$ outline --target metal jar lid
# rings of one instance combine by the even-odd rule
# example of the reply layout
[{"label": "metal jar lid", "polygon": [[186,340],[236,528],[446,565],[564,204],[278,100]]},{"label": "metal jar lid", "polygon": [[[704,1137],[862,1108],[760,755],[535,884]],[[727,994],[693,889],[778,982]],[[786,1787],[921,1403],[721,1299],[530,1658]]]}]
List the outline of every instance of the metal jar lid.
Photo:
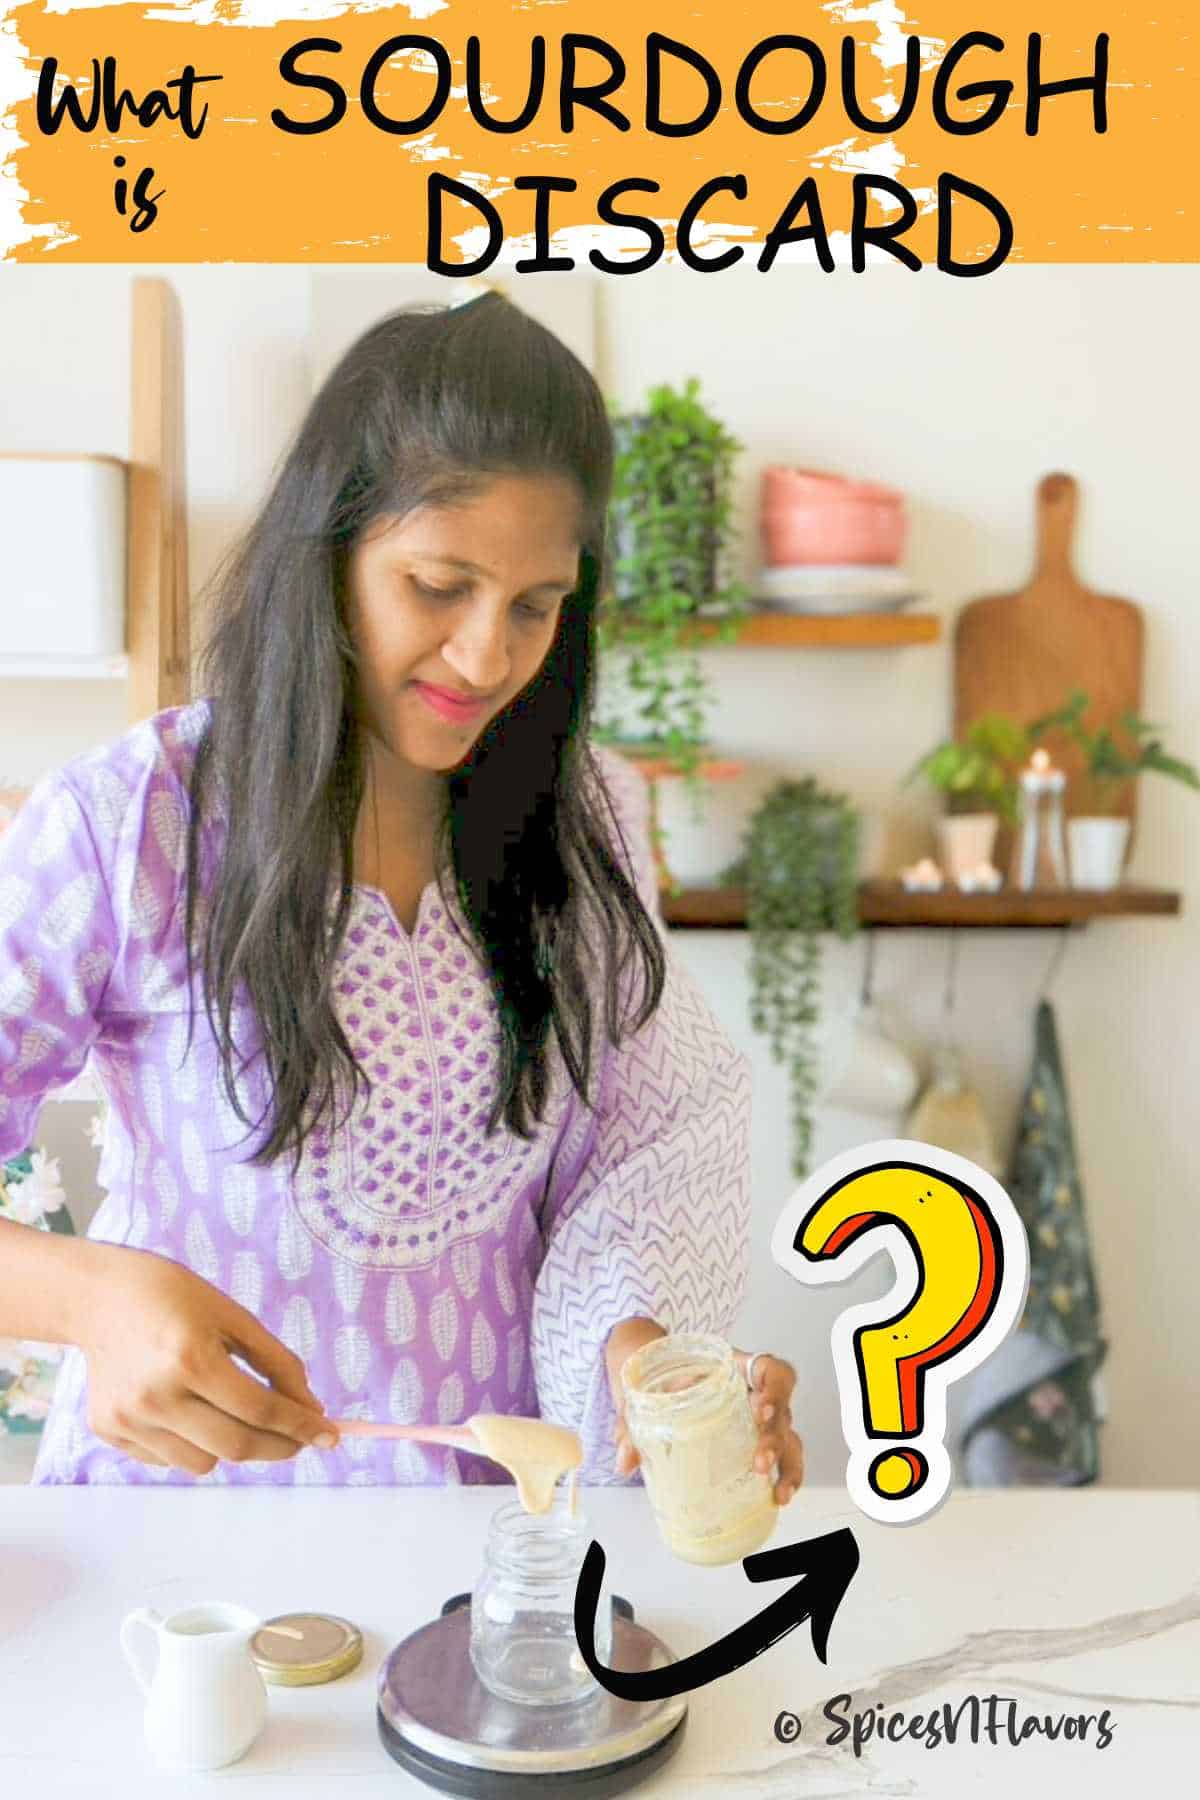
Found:
[{"label": "metal jar lid", "polygon": [[330,1682],[354,1669],[363,1657],[362,1633],[350,1622],[337,1616],[310,1612],[279,1615],[265,1622],[249,1643],[252,1657],[266,1683],[284,1686],[312,1685]]}]

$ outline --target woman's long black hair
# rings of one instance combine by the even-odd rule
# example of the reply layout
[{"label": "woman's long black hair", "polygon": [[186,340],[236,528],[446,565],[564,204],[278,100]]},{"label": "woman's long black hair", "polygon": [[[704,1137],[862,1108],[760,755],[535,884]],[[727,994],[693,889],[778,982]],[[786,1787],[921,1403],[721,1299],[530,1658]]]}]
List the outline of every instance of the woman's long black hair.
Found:
[{"label": "woman's long black hair", "polygon": [[[228,1100],[244,1124],[265,1130],[252,1159],[261,1164],[299,1149],[318,1123],[342,1119],[365,1077],[332,1007],[334,968],[353,902],[353,832],[366,785],[365,754],[355,710],[355,655],[345,622],[348,553],[374,520],[460,499],[500,474],[565,475],[578,490],[584,518],[578,587],[563,606],[554,643],[536,680],[487,728],[466,762],[452,774],[440,860],[453,866],[457,898],[490,971],[502,1026],[500,1093],[491,1119],[527,1136],[543,1115],[555,1046],[580,1097],[589,1102],[597,1026],[613,1041],[648,1020],[662,996],[662,943],[628,876],[585,743],[594,689],[595,611],[602,578],[613,450],[604,400],[590,373],[554,335],[495,293],[455,308],[409,308],[382,319],[351,347],[317,394],[261,512],[219,579],[203,673],[215,703],[193,765],[186,874],[188,973],[198,964]],[[267,1108],[251,1120],[237,1078],[260,1056],[267,1076]],[[253,1007],[256,1043],[238,1043],[234,1026],[244,999]],[[202,860],[202,826],[216,815],[222,826]],[[590,1004],[598,969],[604,997],[602,1022]]]}]

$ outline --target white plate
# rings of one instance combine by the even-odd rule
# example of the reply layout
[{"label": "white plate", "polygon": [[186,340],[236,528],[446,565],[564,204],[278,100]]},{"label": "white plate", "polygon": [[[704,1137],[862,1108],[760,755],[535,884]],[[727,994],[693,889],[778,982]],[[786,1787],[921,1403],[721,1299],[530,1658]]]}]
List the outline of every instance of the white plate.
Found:
[{"label": "white plate", "polygon": [[911,575],[904,569],[891,565],[856,564],[846,565],[764,565],[758,573],[757,585],[763,594],[787,601],[807,600],[810,596],[820,599],[832,595],[845,595],[855,602],[866,597],[888,599],[912,594],[914,585]]},{"label": "white plate", "polygon": [[914,591],[893,596],[869,595],[856,595],[848,593],[816,594],[786,598],[769,594],[756,596],[755,604],[762,609],[773,612],[801,615],[833,615],[894,613],[924,597],[920,592]]}]

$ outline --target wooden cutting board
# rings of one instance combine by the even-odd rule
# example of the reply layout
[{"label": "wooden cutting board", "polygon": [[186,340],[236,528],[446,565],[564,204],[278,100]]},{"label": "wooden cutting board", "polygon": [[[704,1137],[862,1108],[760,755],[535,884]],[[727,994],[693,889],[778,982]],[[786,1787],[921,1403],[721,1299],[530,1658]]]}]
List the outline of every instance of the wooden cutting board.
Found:
[{"label": "wooden cutting board", "polygon": [[[1025,723],[1056,708],[1075,689],[1085,689],[1092,699],[1086,723],[1115,725],[1124,711],[1141,711],[1144,624],[1140,608],[1131,601],[1102,595],[1082,585],[1073,571],[1072,552],[1079,491],[1072,476],[1056,472],[1041,479],[1036,496],[1036,562],[1031,582],[1015,593],[979,599],[964,606],[957,619],[954,642],[955,735],[985,713],[999,710]],[[1083,762],[1075,747],[1057,733],[1046,740],[1055,760],[1072,777],[1080,774]],[[1079,793],[1077,781],[1068,781],[1067,811],[1086,810],[1086,797]],[[1122,811],[1132,818],[1137,783],[1129,785]]]}]

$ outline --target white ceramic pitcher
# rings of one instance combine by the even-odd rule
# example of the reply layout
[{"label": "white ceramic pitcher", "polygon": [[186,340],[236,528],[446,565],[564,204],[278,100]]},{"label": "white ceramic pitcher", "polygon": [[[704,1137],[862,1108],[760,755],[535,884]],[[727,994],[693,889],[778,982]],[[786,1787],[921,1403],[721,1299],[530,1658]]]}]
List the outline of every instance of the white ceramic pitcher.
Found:
[{"label": "white ceramic pitcher", "polygon": [[[252,1745],[263,1727],[267,1704],[264,1682],[248,1650],[261,1621],[244,1608],[222,1603],[204,1603],[163,1617],[152,1608],[140,1608],[128,1615],[121,1626],[120,1645],[146,1698],[145,1737],[154,1757],[167,1768],[196,1771],[218,1768],[237,1761]],[[140,1627],[154,1632],[158,1645],[157,1666],[150,1670],[134,1635]]]}]

